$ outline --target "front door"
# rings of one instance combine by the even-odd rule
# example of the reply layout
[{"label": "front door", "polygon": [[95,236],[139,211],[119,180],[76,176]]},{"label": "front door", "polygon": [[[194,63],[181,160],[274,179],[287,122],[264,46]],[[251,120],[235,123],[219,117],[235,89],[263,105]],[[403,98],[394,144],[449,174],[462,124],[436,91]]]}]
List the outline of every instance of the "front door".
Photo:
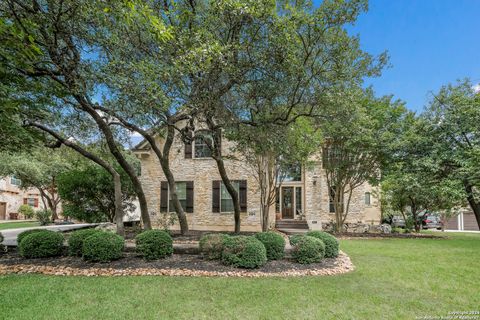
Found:
[{"label": "front door", "polygon": [[0,220],[5,220],[6,218],[6,203],[4,202],[0,202]]},{"label": "front door", "polygon": [[294,217],[294,187],[282,187],[282,219],[293,219]]}]

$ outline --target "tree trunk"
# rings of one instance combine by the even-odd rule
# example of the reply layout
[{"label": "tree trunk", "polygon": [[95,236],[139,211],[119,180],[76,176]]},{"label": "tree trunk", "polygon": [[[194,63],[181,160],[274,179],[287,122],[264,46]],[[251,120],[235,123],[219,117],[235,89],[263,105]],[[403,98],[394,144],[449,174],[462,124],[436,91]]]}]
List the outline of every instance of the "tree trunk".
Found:
[{"label": "tree trunk", "polygon": [[474,194],[473,187],[468,181],[464,181],[465,190],[467,195],[467,200],[476,218],[477,223],[480,229],[480,202],[478,202],[475,198]]},{"label": "tree trunk", "polygon": [[179,220],[180,227],[182,235],[186,234],[189,230],[187,219],[183,208],[179,200],[177,195],[176,190],[175,180],[169,165],[169,157],[171,146],[173,142],[175,134],[175,128],[169,125],[167,129],[167,135],[164,146],[163,151],[163,156],[153,140],[150,144],[156,153],[169,186],[170,196],[172,201]]},{"label": "tree trunk", "polygon": [[229,178],[225,168],[224,160],[220,157],[215,157],[215,159],[219,173],[224,184],[232,199],[234,206],[234,216],[235,226],[234,233],[240,233],[240,227],[241,223],[240,218],[240,214],[241,208],[240,210],[239,195],[235,189]]},{"label": "tree trunk", "polygon": [[266,204],[260,209],[263,211],[262,218],[262,231],[264,232],[268,231],[269,227],[269,214],[270,206],[267,204]]},{"label": "tree trunk", "polygon": [[115,220],[117,231],[117,235],[118,233],[121,237],[125,235],[124,229],[123,218],[122,193],[121,186],[121,178],[120,176],[116,171],[114,175],[113,173],[114,187],[114,192],[115,214]]},{"label": "tree trunk", "polygon": [[138,199],[140,205],[141,215],[145,231],[152,229],[146,198],[141,183],[135,172],[135,171],[122,154],[117,145],[112,132],[108,125],[92,106],[81,96],[75,95],[75,97],[82,108],[85,111],[92,117],[103,134],[105,138],[111,154],[113,155],[119,164],[126,172],[132,182],[133,187]]},{"label": "tree trunk", "polygon": [[[101,166],[110,173],[114,181],[114,193],[115,215],[115,219],[117,226],[117,234],[124,236],[123,216],[123,212],[121,182],[121,178],[117,171],[110,164],[99,157],[87,151],[76,144],[69,140],[64,138],[54,131],[40,124],[34,123],[28,124],[48,133],[56,139],[61,143],[70,148],[74,150],[86,158],[91,160]],[[43,193],[42,194],[42,201],[44,202],[44,206],[46,207]]]},{"label": "tree trunk", "polygon": [[171,148],[175,135],[175,129],[173,125],[167,124],[167,137],[163,149],[163,153],[158,147],[153,136],[141,128],[131,123],[111,110],[101,107],[97,107],[97,109],[107,113],[119,120],[123,126],[142,135],[144,139],[148,142],[150,146],[156,155],[159,161],[169,186],[170,194],[179,222],[181,230],[181,235],[185,234],[189,231],[187,219],[176,192],[174,177],[169,165],[169,156]]}]

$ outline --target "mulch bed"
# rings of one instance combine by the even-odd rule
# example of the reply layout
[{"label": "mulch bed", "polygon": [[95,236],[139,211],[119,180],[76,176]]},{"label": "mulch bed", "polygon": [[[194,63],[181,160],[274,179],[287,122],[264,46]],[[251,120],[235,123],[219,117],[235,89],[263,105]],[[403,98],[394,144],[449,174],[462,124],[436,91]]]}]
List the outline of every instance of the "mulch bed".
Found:
[{"label": "mulch bed", "polygon": [[339,239],[365,238],[363,239],[382,238],[390,238],[413,239],[448,239],[448,237],[444,235],[440,236],[428,234],[410,233],[407,234],[403,233],[392,233],[388,234],[376,233],[350,233],[347,232],[343,233],[338,233],[333,235]]},{"label": "mulch bed", "polygon": [[207,260],[198,255],[175,254],[168,258],[149,262],[139,257],[133,252],[124,252],[124,258],[108,263],[89,263],[78,257],[63,256],[63,257],[39,259],[23,259],[15,252],[10,252],[0,257],[0,274],[18,274],[37,273],[49,275],[76,276],[128,276],[133,275],[137,276],[144,275],[187,276],[228,277],[277,277],[335,275],[353,271],[354,267],[347,255],[342,252],[336,259],[325,259],[320,263],[305,265],[299,264],[289,259],[285,259],[277,261],[270,261],[260,268],[251,270],[241,269],[223,265],[218,261]]}]

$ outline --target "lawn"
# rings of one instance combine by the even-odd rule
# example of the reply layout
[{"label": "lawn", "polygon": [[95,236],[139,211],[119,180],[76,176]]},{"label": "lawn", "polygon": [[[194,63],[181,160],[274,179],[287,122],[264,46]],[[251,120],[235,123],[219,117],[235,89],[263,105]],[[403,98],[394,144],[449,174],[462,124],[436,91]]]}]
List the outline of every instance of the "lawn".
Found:
[{"label": "lawn", "polygon": [[110,278],[62,277],[31,275],[13,275],[0,277],[0,318],[11,319],[234,319],[411,319],[422,316],[447,316],[450,311],[478,311],[480,298],[478,264],[480,260],[480,234],[449,234],[450,240],[426,239],[346,240],[341,242],[342,249],[350,255],[357,268],[354,272],[342,276],[269,279],[140,277]]},{"label": "lawn", "polygon": [[0,230],[11,229],[19,228],[32,227],[39,226],[39,223],[35,221],[16,221],[12,222],[6,222],[0,223]]}]

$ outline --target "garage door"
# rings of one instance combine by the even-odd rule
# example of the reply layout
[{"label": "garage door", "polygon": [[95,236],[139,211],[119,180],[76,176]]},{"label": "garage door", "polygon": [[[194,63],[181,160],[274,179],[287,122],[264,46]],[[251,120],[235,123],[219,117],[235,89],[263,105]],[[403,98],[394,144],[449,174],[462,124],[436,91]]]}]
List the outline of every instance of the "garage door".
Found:
[{"label": "garage door", "polygon": [[476,219],[475,215],[472,213],[465,213],[464,212],[463,217],[464,230],[469,231],[479,231],[479,228]]},{"label": "garage door", "polygon": [[446,225],[446,229],[449,230],[457,230],[459,229],[458,222],[458,216],[456,216],[449,219]]}]

